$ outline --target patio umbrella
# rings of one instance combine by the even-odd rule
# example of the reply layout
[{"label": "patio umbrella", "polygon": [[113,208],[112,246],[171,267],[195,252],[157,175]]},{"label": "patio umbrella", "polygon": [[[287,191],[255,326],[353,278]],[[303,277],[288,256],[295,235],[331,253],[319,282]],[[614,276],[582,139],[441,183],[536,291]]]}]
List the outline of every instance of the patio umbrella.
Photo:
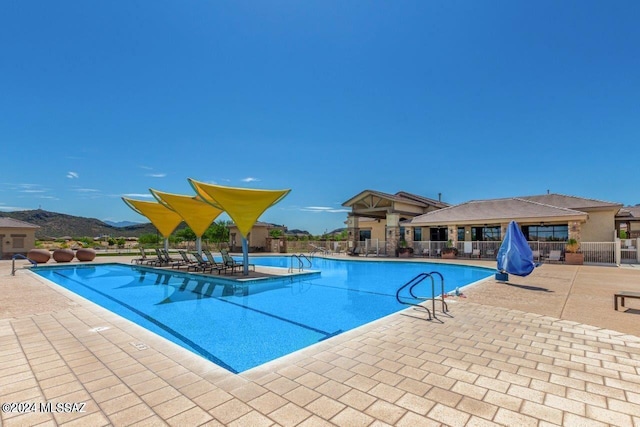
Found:
[{"label": "patio umbrella", "polygon": [[[497,269],[502,274],[506,273],[524,277],[530,274],[536,266],[533,259],[533,253],[524,235],[515,221],[511,221],[508,226],[506,234],[498,252],[497,259]],[[499,277],[500,280],[507,280],[508,276],[504,277]]]},{"label": "patio umbrella", "polygon": [[239,188],[216,185],[199,182],[189,178],[189,182],[199,196],[205,201],[224,210],[234,222],[242,236],[244,275],[248,275],[248,248],[247,237],[253,226],[260,216],[270,207],[282,200],[291,190],[270,190]]},{"label": "patio umbrella", "polygon": [[138,213],[148,218],[163,236],[165,249],[168,249],[168,238],[175,229],[184,219],[176,212],[162,204],[157,202],[141,201],[122,197],[122,200],[132,209]]},{"label": "patio umbrella", "polygon": [[196,244],[198,253],[201,253],[201,237],[212,223],[223,211],[219,208],[203,201],[195,196],[173,194],[150,189],[151,194],[162,204],[180,215],[195,234],[197,239]]}]

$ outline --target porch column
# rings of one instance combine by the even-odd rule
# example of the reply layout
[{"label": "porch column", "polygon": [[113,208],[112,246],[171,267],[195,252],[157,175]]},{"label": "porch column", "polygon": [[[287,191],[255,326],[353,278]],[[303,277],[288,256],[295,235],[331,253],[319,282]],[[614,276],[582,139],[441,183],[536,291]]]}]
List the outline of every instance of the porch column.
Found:
[{"label": "porch column", "polygon": [[354,248],[358,245],[359,239],[359,222],[358,217],[354,216],[348,216],[347,221],[348,240],[348,244],[350,249]]},{"label": "porch column", "polygon": [[448,225],[448,239],[452,241],[453,246],[456,247],[458,239],[457,231],[458,227],[454,224],[455,225]]},{"label": "porch column", "polygon": [[509,223],[501,223],[500,226],[500,236],[501,242],[505,238]]},{"label": "porch column", "polygon": [[395,213],[388,212],[386,216],[386,222],[387,232],[386,239],[387,243],[388,253],[395,253],[395,251],[398,247],[399,242],[403,236],[400,236],[399,215]]},{"label": "porch column", "polygon": [[570,221],[568,224],[568,237],[569,239],[573,238],[579,242],[581,241],[581,223],[577,221]]}]

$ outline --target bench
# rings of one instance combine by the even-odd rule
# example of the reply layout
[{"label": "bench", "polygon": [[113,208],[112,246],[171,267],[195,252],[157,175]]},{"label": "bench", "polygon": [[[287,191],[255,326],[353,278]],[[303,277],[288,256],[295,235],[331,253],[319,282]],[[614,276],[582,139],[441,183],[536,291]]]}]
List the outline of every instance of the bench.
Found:
[{"label": "bench", "polygon": [[621,307],[625,307],[625,298],[629,298],[640,299],[640,292],[621,291],[621,292],[616,293],[614,296],[614,308],[617,312],[618,308],[618,299],[620,299],[620,303]]}]

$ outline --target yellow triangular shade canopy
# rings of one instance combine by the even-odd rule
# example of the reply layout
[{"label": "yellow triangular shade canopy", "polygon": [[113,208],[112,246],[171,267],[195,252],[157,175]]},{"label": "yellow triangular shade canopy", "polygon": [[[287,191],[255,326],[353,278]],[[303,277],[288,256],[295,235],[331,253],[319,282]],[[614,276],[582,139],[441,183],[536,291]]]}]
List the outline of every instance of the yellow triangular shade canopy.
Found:
[{"label": "yellow triangular shade canopy", "polygon": [[123,197],[123,201],[131,208],[138,213],[148,218],[161,234],[164,238],[168,238],[178,225],[182,222],[183,218],[176,212],[166,207],[165,205],[155,202],[142,201],[125,198]]},{"label": "yellow triangular shade canopy", "polygon": [[285,197],[292,190],[270,190],[252,189],[229,187],[203,183],[189,178],[190,183],[196,192],[204,201],[220,207],[228,214],[238,228],[243,237],[247,237],[251,229],[262,213]]},{"label": "yellow triangular shade canopy", "polygon": [[201,237],[206,231],[211,224],[223,211],[223,210],[193,196],[172,194],[149,189],[153,196],[162,204],[176,212],[181,216],[197,237]]}]

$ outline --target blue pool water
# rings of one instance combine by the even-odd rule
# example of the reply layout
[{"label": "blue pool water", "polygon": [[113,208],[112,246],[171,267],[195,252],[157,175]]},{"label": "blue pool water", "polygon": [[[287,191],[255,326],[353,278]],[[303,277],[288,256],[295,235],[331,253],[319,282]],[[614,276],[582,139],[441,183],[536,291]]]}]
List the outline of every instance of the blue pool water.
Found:
[{"label": "blue pool water", "polygon": [[[34,272],[148,329],[235,373],[241,372],[408,307],[397,302],[395,295],[398,288],[422,272],[439,271],[444,277],[447,292],[490,276],[495,272],[484,268],[410,262],[331,260],[314,257],[310,270],[318,272],[307,277],[267,279],[245,285],[216,275],[206,276],[120,264],[73,265],[33,268]],[[291,258],[281,257],[253,257],[250,262],[258,265],[288,268]],[[424,297],[431,293],[431,284],[426,281],[419,294]]]}]

